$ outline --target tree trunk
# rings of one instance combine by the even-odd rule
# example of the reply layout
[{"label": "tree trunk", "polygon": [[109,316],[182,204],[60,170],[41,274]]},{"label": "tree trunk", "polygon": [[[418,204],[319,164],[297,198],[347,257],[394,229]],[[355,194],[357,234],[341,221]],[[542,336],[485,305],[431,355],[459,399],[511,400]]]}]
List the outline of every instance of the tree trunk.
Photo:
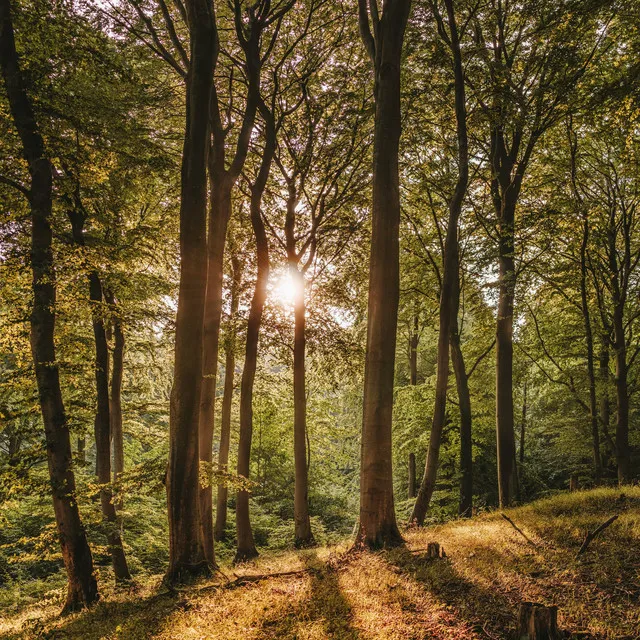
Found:
[{"label": "tree trunk", "polygon": [[[218,170],[210,164],[211,199],[208,236],[208,264],[207,287],[204,321],[203,350],[203,374],[199,421],[199,437],[200,459],[208,470],[212,470],[212,455],[215,413],[215,403],[218,362],[220,324],[221,320],[225,238],[231,213],[231,190],[233,183],[224,173],[218,176]],[[213,482],[200,487],[200,510],[203,542],[207,559],[212,563],[214,556],[213,544],[214,540],[212,501]]]},{"label": "tree trunk", "polygon": [[294,307],[294,449],[295,471],[294,509],[295,531],[295,547],[307,547],[315,543],[311,529],[308,504],[308,470],[307,447],[306,398],[305,363],[306,339],[305,277],[300,273],[295,265],[291,265],[291,273],[298,281],[297,293]]},{"label": "tree trunk", "polygon": [[203,346],[203,328],[206,287],[207,259],[206,235],[207,167],[209,112],[217,48],[217,39],[211,3],[207,0],[188,0],[187,7],[191,49],[191,61],[187,81],[186,126],[183,152],[180,218],[180,248],[181,270],[176,325],[174,379],[171,398],[169,463],[167,482],[167,494],[169,521],[169,566],[166,579],[171,583],[181,582],[194,575],[210,573],[210,559],[205,555],[200,520],[199,495],[199,415],[202,378]]},{"label": "tree trunk", "polygon": [[[228,473],[228,462],[230,443],[231,421],[234,387],[235,365],[236,319],[239,303],[239,291],[242,272],[239,259],[232,255],[232,276],[230,318],[230,333],[225,345],[225,369],[224,388],[222,405],[220,442],[218,464],[218,472],[223,473]],[[228,487],[226,481],[218,483],[216,506],[216,518],[214,530],[215,540],[224,540],[226,536]]]},{"label": "tree trunk", "polygon": [[416,497],[416,460],[415,453],[409,453],[408,472],[408,498],[410,499]]},{"label": "tree trunk", "polygon": [[417,385],[417,364],[418,356],[419,334],[419,320],[417,312],[414,312],[413,321],[409,343],[410,382],[412,386]]},{"label": "tree trunk", "polygon": [[[244,365],[241,383],[240,412],[240,431],[238,451],[237,473],[244,478],[249,479],[253,422],[253,393],[258,351],[259,334],[267,292],[267,287],[270,269],[268,240],[261,210],[262,199],[270,172],[276,147],[276,131],[272,115],[267,112],[263,104],[262,114],[265,120],[265,145],[257,178],[251,189],[250,213],[252,226],[256,241],[257,273],[255,287],[250,307],[247,328]],[[236,502],[236,520],[237,546],[235,562],[242,562],[253,558],[258,555],[254,540],[250,521],[249,502],[249,490],[243,489],[238,491]]]},{"label": "tree trunk", "polygon": [[360,30],[374,67],[375,79],[375,117],[374,136],[372,229],[368,305],[368,318],[361,449],[360,510],[356,546],[370,548],[388,547],[402,544],[402,539],[396,521],[394,506],[392,466],[392,423],[393,393],[399,289],[399,227],[400,211],[398,159],[401,128],[400,86],[402,46],[411,0],[386,0],[380,21],[376,25],[377,15],[373,16],[375,37],[371,34],[366,0],[359,0]]},{"label": "tree trunk", "polygon": [[460,339],[456,325],[455,332],[451,337],[451,357],[456,380],[460,417],[460,470],[461,474],[460,485],[459,515],[465,517],[471,517],[473,505],[473,463],[472,440],[472,419],[470,394],[465,364],[460,344]]},{"label": "tree trunk", "polygon": [[448,224],[443,256],[443,272],[440,302],[439,329],[435,399],[433,417],[424,475],[410,520],[422,526],[435,488],[439,458],[441,439],[446,417],[446,401],[449,372],[449,349],[452,326],[457,320],[459,289],[459,260],[458,227],[463,201],[466,194],[468,182],[468,147],[466,117],[466,101],[463,70],[458,32],[454,14],[452,0],[445,0],[450,34],[450,42],[454,63],[455,93],[455,109],[457,125],[458,158],[459,174],[454,193],[449,204]]},{"label": "tree trunk", "polygon": [[615,439],[618,473],[618,480],[621,485],[629,483],[631,479],[629,435],[629,405],[628,382],[628,368],[626,360],[626,340],[624,328],[624,318],[621,310],[615,310],[614,315],[615,359],[616,366],[615,377],[616,399],[616,428]]},{"label": "tree trunk", "polygon": [[[105,299],[111,308],[114,344],[113,348],[111,381],[110,388],[110,411],[111,437],[113,457],[113,479],[115,483],[124,470],[125,463],[124,458],[124,442],[122,410],[122,392],[124,365],[124,359],[125,339],[121,320],[115,298],[111,292],[105,290]],[[121,508],[122,502],[121,498],[117,503],[117,508]]]},{"label": "tree trunk", "polygon": [[520,436],[519,459],[520,465],[524,464],[525,452],[525,438],[527,418],[527,382],[525,379],[523,387],[523,400],[521,421]]},{"label": "tree trunk", "polygon": [[38,129],[32,107],[23,84],[14,38],[10,0],[0,0],[0,60],[11,113],[22,143],[31,178],[30,201],[32,226],[31,251],[33,306],[30,319],[31,331],[30,342],[46,439],[48,464],[56,522],[68,582],[64,613],[78,610],[95,602],[99,598],[91,554],[80,518],[75,493],[76,489],[69,431],[62,398],[54,338],[56,292],[50,220],[52,207],[52,165],[45,153],[43,140]]},{"label": "tree trunk", "polygon": [[91,272],[89,278],[89,287],[92,310],[92,322],[95,344],[95,371],[97,402],[97,410],[95,418],[96,462],[97,477],[100,484],[100,499],[109,550],[111,555],[116,584],[130,581],[131,577],[128,568],[118,525],[118,520],[111,487],[111,439],[109,381],[109,357],[102,305],[104,300],[101,281],[97,272]]},{"label": "tree trunk", "polygon": [[[599,368],[598,375],[601,388],[599,406],[599,420],[607,442],[611,444],[611,438],[609,433],[610,417],[610,405],[609,392],[610,376],[609,363],[610,359],[609,342],[607,335],[602,335],[599,357]],[[605,453],[608,459],[607,449],[605,449]],[[606,466],[604,459],[603,466]],[[615,449],[615,446],[610,447]]]}]

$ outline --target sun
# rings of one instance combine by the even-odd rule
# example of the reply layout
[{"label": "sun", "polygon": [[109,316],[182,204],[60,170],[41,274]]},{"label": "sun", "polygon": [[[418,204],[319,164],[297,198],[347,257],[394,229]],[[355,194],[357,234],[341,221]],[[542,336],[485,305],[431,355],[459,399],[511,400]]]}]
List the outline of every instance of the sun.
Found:
[{"label": "sun", "polygon": [[284,306],[293,306],[303,291],[303,285],[301,279],[295,278],[288,270],[278,275],[273,283],[272,294],[275,300]]}]

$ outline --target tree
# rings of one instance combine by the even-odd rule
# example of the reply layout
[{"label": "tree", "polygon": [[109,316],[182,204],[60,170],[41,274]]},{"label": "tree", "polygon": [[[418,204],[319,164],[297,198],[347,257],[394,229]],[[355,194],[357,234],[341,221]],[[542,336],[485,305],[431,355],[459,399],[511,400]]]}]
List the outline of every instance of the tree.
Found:
[{"label": "tree", "polygon": [[51,224],[53,171],[22,76],[15,42],[10,0],[3,0],[0,4],[0,62],[12,116],[23,146],[23,152],[28,164],[31,184],[26,195],[30,203],[32,229],[31,240],[31,255],[33,303],[30,320],[31,330],[31,347],[47,444],[47,455],[55,515],[67,577],[67,595],[63,613],[68,613],[93,604],[98,598],[98,589],[93,570],[93,561],[79,513],[75,493],[76,489],[75,478],[71,464],[71,449],[69,431],[62,396],[54,339],[56,299],[55,267],[53,261]]},{"label": "tree", "polygon": [[411,4],[410,0],[387,0],[383,3],[381,15],[375,0],[367,6],[366,0],[359,0],[359,21],[361,36],[374,69],[375,124],[374,135],[372,228],[368,306],[367,337],[361,453],[360,512],[356,546],[371,548],[397,545],[403,542],[395,519],[391,455],[394,369],[399,291],[399,239],[400,205],[398,159],[401,127],[400,87],[402,47]]},{"label": "tree", "polygon": [[167,497],[169,517],[170,554],[167,578],[169,582],[181,582],[194,575],[208,573],[212,558],[206,555],[201,525],[199,494],[199,423],[203,352],[203,326],[206,290],[207,256],[206,228],[208,131],[213,79],[218,47],[213,8],[210,0],[189,0],[186,4],[189,28],[191,58],[186,85],[186,125],[184,137],[180,214],[180,280],[176,324],[174,378],[171,399],[169,464],[167,479]]}]

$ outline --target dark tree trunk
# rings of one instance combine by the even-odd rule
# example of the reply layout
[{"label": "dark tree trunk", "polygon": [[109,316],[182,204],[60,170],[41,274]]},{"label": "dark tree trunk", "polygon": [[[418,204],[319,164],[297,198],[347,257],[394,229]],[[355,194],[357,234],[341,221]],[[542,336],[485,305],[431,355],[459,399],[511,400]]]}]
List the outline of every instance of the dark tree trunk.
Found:
[{"label": "dark tree trunk", "polygon": [[626,341],[624,327],[624,319],[622,313],[614,312],[615,360],[616,365],[615,376],[616,400],[616,428],[615,439],[619,484],[627,484],[631,479],[629,433],[629,405],[628,382],[628,368],[626,358]]},{"label": "dark tree trunk", "polygon": [[[208,236],[208,264],[207,287],[204,321],[203,350],[203,374],[199,421],[199,439],[200,459],[208,470],[212,470],[212,456],[215,408],[216,383],[218,364],[219,338],[222,306],[223,268],[225,237],[231,213],[231,194],[232,182],[224,172],[219,176],[215,165],[210,164],[211,199]],[[212,482],[200,487],[200,508],[203,542],[207,559],[213,563],[214,553],[213,546],[214,540],[212,503]]]},{"label": "dark tree trunk", "polygon": [[418,371],[417,363],[418,363],[419,328],[419,320],[417,312],[414,312],[413,321],[409,343],[409,353],[410,375],[410,384],[413,386],[417,385]]},{"label": "dark tree trunk", "polygon": [[408,463],[408,498],[410,499],[416,497],[416,460],[415,453],[410,453]]},{"label": "dark tree trunk", "polygon": [[[255,182],[251,187],[250,213],[252,226],[256,241],[257,267],[257,276],[248,319],[245,352],[245,360],[241,383],[240,412],[240,431],[238,451],[237,473],[244,478],[249,479],[253,425],[253,393],[257,362],[259,334],[267,292],[267,287],[270,269],[268,240],[261,210],[262,199],[270,172],[276,148],[276,132],[272,114],[268,113],[265,108],[262,113],[265,120],[265,146],[259,171]],[[236,522],[237,546],[235,561],[240,562],[254,558],[258,555],[253,536],[250,519],[249,504],[249,490],[243,489],[238,492],[236,502]]]},{"label": "dark tree trunk", "polygon": [[525,379],[523,387],[523,400],[521,421],[520,436],[519,459],[520,465],[524,464],[525,454],[525,438],[527,418],[527,383]]},{"label": "dark tree trunk", "polygon": [[407,0],[386,0],[380,20],[374,11],[372,16],[374,37],[369,26],[369,13],[366,0],[359,0],[360,32],[374,66],[375,82],[375,111],[373,175],[372,237],[370,259],[367,341],[361,450],[360,509],[356,546],[374,548],[395,546],[403,542],[397,525],[394,506],[392,466],[392,423],[393,393],[399,289],[399,223],[400,213],[398,157],[401,128],[400,86],[402,48],[411,2]]},{"label": "dark tree trunk", "polygon": [[56,293],[50,220],[52,208],[52,166],[47,156],[31,105],[23,84],[14,38],[10,0],[0,0],[0,60],[11,113],[22,143],[31,178],[29,195],[32,221],[31,252],[33,303],[30,321],[31,329],[31,348],[46,439],[48,464],[56,522],[63,559],[68,578],[67,593],[63,613],[75,611],[93,603],[99,598],[91,554],[80,518],[75,493],[76,489],[69,431],[62,398],[54,339]]},{"label": "dark tree trunk", "polygon": [[450,42],[454,63],[455,93],[455,109],[457,125],[458,158],[459,174],[454,193],[449,204],[448,224],[443,256],[443,274],[440,301],[439,330],[435,400],[432,425],[424,475],[410,520],[422,526],[435,488],[439,458],[441,439],[446,417],[446,401],[449,373],[449,359],[450,341],[453,323],[457,323],[457,316],[459,292],[459,260],[458,227],[462,207],[468,184],[468,149],[464,76],[459,39],[452,0],[445,0],[450,36]]},{"label": "dark tree trunk", "polygon": [[[111,555],[116,584],[129,582],[131,577],[129,572],[119,529],[111,482],[111,420],[109,386],[109,356],[107,336],[105,325],[104,303],[105,299],[101,279],[96,270],[89,272],[88,281],[95,349],[95,370],[97,409],[94,422],[94,428],[96,447],[96,473],[100,487],[100,501],[108,547]],[[84,233],[84,225],[86,221],[86,215],[81,203],[78,186],[75,195],[75,205],[69,208],[68,215],[71,222],[74,241],[80,246],[85,246]]]},{"label": "dark tree trunk", "polygon": [[455,373],[460,416],[460,469],[461,475],[460,484],[459,516],[468,517],[472,516],[473,503],[473,464],[472,441],[472,421],[471,404],[467,373],[460,343],[460,339],[456,325],[455,332],[451,337],[451,356],[453,367]]},{"label": "dark tree trunk", "polygon": [[206,292],[207,255],[206,236],[207,167],[209,115],[214,70],[218,44],[212,5],[208,0],[190,0],[186,3],[190,35],[191,59],[187,81],[186,126],[183,152],[180,218],[180,248],[181,270],[176,325],[174,379],[171,397],[169,464],[167,482],[167,495],[169,519],[169,564],[167,578],[170,583],[182,582],[192,576],[209,572],[211,559],[206,557],[202,536],[199,502],[199,417],[202,377],[204,312]]},{"label": "dark tree trunk", "polygon": [[102,305],[103,301],[103,293],[100,278],[96,272],[92,272],[89,277],[90,298],[92,306],[92,323],[96,350],[95,369],[97,400],[97,410],[95,418],[96,468],[100,489],[100,499],[104,523],[107,530],[107,540],[113,566],[116,583],[128,582],[131,578],[128,568],[120,535],[111,486],[111,443],[109,382],[108,378],[109,368],[109,357]]},{"label": "dark tree trunk", "polygon": [[295,546],[300,547],[307,547],[315,543],[311,529],[308,502],[308,460],[307,455],[306,388],[305,371],[306,327],[305,286],[304,278],[295,265],[291,265],[291,272],[298,282],[294,313],[294,449],[295,471],[294,511],[295,527]]},{"label": "dark tree trunk", "polygon": [[[230,315],[230,331],[225,346],[225,372],[221,419],[221,427],[218,466],[219,473],[227,473],[230,443],[232,406],[233,402],[235,367],[236,327],[239,300],[240,281],[242,274],[240,261],[236,256],[232,256],[232,277]],[[216,516],[214,534],[216,540],[224,540],[226,536],[227,516],[227,506],[228,490],[227,483],[223,481],[218,484],[216,506]]]},{"label": "dark tree trunk", "polygon": [[[599,368],[598,373],[600,388],[601,386],[599,405],[599,421],[607,442],[611,444],[611,437],[609,432],[610,418],[610,402],[609,393],[610,375],[609,364],[610,360],[609,343],[608,335],[602,335],[599,357]],[[615,445],[610,448],[615,451]],[[604,460],[602,466],[606,466]]]},{"label": "dark tree trunk", "polygon": [[[119,475],[123,473],[125,464],[124,457],[124,441],[122,407],[122,391],[124,367],[124,360],[125,338],[121,319],[115,298],[111,292],[105,290],[105,299],[111,308],[113,333],[112,370],[110,388],[110,411],[111,435],[113,458],[113,482],[117,481]],[[120,509],[121,499],[116,506]]]}]

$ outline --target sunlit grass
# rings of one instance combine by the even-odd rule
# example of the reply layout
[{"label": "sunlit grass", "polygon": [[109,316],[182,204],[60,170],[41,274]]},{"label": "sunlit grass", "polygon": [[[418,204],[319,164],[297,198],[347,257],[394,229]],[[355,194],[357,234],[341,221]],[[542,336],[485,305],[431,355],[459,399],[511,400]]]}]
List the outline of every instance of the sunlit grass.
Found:
[{"label": "sunlit grass", "polygon": [[[289,638],[303,640],[330,638],[341,640],[365,640],[508,638],[513,631],[518,602],[526,599],[559,606],[559,626],[583,637],[634,639],[640,637],[640,488],[628,488],[623,491],[610,489],[564,494],[508,511],[509,516],[535,544],[530,544],[497,513],[486,513],[477,518],[406,532],[407,547],[388,552],[360,554],[348,553],[348,543],[305,551],[263,555],[257,562],[237,568],[223,567],[226,577],[299,571],[294,574],[228,588],[222,576],[171,595],[161,585],[160,576],[148,580],[133,592],[107,592],[100,604],[89,612],[57,620],[62,593],[0,621],[0,638],[50,637],[75,639],[126,638],[248,640]],[[579,560],[575,557],[586,532],[616,513],[621,517],[590,545],[589,551]],[[422,550],[431,541],[441,542],[447,553],[447,560],[427,560]],[[100,584],[109,582],[105,574]]]}]

